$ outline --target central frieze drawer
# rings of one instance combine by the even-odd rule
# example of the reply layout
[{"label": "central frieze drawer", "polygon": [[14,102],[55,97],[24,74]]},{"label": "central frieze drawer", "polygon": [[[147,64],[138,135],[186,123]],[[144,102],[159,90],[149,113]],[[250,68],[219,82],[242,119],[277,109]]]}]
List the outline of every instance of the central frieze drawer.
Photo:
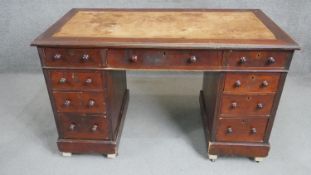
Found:
[{"label": "central frieze drawer", "polygon": [[221,51],[209,50],[166,50],[144,49],[109,49],[107,55],[108,67],[113,68],[141,69],[190,69],[194,70],[197,69],[199,70],[220,68],[222,65],[222,56]]},{"label": "central frieze drawer", "polygon": [[104,93],[102,92],[53,92],[54,99],[57,112],[71,112],[92,113],[102,113],[106,112],[106,107]]}]

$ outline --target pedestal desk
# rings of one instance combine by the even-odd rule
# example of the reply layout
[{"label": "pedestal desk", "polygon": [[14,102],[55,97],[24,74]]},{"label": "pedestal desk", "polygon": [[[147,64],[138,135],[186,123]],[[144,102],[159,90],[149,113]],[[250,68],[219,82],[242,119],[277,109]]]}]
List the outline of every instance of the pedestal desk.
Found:
[{"label": "pedestal desk", "polygon": [[116,156],[126,113],[129,97],[126,81],[126,70],[161,71],[200,71],[204,74],[202,90],[199,95],[203,126],[205,131],[209,159],[214,160],[220,155],[229,155],[253,157],[256,161],[260,161],[267,156],[270,148],[269,139],[283,87],[293,54],[300,47],[288,35],[261,11],[256,9],[225,9],[77,9],[73,9],[32,42],[32,46],[37,46],[43,70],[59,136],[57,143],[60,151],[65,155],[73,153],[102,153],[112,158]]}]

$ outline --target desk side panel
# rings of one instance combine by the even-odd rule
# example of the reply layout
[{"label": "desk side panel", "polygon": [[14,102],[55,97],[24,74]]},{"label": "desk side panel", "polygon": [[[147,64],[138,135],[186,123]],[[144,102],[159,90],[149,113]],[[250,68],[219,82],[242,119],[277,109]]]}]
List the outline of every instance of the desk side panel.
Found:
[{"label": "desk side panel", "polygon": [[209,73],[205,72],[203,78],[203,85],[202,89],[204,105],[204,109],[206,114],[206,118],[203,123],[204,127],[206,133],[208,133],[208,136],[206,136],[208,140],[213,140],[214,136],[214,131],[212,131],[216,128],[214,127],[215,119],[217,113],[218,107],[219,101],[218,103],[221,88],[223,73],[219,73],[215,72],[213,73]]},{"label": "desk side panel", "polygon": [[121,109],[123,102],[124,97],[126,94],[127,87],[126,80],[126,72],[124,71],[106,71],[107,79],[107,86],[108,98],[107,103],[108,101],[108,107],[109,115],[111,122],[111,126],[113,134],[113,136],[114,140],[117,136],[119,126],[121,118],[120,111],[121,113]]}]

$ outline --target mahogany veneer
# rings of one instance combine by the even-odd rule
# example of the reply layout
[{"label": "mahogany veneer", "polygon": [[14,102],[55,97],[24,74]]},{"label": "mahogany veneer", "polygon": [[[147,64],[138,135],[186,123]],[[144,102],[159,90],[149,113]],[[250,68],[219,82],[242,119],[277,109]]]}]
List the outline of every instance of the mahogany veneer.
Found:
[{"label": "mahogany veneer", "polygon": [[274,96],[274,94],[262,95],[257,95],[259,94],[253,95],[241,95],[223,94],[220,101],[220,115],[270,115],[273,104]]},{"label": "mahogany veneer", "polygon": [[251,72],[253,73],[228,73],[225,75],[224,86],[224,93],[241,93],[245,92],[250,93],[273,93],[277,91],[278,89],[279,84],[279,80],[281,75],[280,73],[261,73],[255,72],[257,73]]},{"label": "mahogany veneer", "polygon": [[265,131],[267,124],[268,119],[266,118],[248,118],[242,119],[238,118],[238,119],[234,118],[236,119],[220,119],[218,120],[219,124],[217,129],[216,140],[217,141],[221,141],[242,142],[263,142],[264,138]]},{"label": "mahogany veneer", "polygon": [[215,160],[218,155],[228,155],[254,157],[257,162],[267,156],[270,148],[269,139],[285,80],[293,54],[300,47],[291,38],[260,10],[254,9],[228,9],[224,10],[218,9],[73,9],[32,42],[32,46],[37,46],[59,134],[58,145],[59,150],[67,155],[71,153],[103,153],[113,158],[117,153],[129,98],[126,82],[126,70],[134,70],[199,71],[204,72],[203,85],[200,94],[200,104],[203,124],[206,136],[209,159]]},{"label": "mahogany veneer", "polygon": [[87,90],[98,91],[102,91],[104,86],[104,83],[102,79],[105,77],[102,72],[102,71],[83,71],[74,70],[76,71],[60,70],[50,70],[49,73],[52,89],[57,90],[81,90],[79,91]]},{"label": "mahogany veneer", "polygon": [[61,113],[63,114],[59,114],[60,129],[60,133],[64,139],[108,139],[110,138],[109,131],[109,126],[107,118],[105,115],[100,115],[98,116],[94,115],[85,116],[74,114],[67,114]]}]

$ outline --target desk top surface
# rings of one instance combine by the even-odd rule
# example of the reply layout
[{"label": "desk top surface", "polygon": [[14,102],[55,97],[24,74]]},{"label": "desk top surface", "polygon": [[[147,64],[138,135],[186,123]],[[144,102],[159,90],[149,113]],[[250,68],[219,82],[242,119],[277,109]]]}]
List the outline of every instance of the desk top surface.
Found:
[{"label": "desk top surface", "polygon": [[31,44],[41,46],[65,46],[96,47],[157,48],[161,47],[166,48],[196,48],[200,49],[227,48],[232,49],[255,48],[298,49],[298,45],[260,10],[224,10],[190,9],[188,10],[176,9],[96,9],[73,9],[36,39]]}]

